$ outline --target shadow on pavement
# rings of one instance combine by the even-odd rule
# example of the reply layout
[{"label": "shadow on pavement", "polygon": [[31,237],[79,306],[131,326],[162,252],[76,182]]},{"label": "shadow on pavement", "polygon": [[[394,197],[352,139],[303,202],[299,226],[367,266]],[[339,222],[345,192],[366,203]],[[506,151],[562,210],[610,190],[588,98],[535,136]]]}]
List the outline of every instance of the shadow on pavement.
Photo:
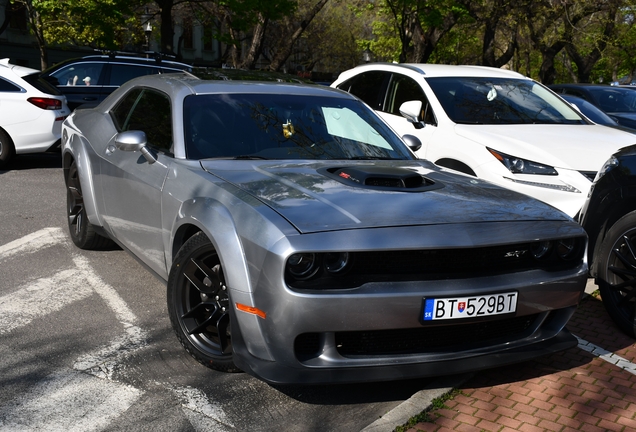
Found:
[{"label": "shadow on pavement", "polygon": [[4,174],[10,171],[36,169],[62,168],[61,154],[57,152],[54,153],[44,153],[36,154],[18,155],[12,158],[7,165],[0,169],[0,175]]},{"label": "shadow on pavement", "polygon": [[394,401],[407,399],[430,383],[434,378],[417,379],[371,383],[342,384],[309,386],[270,386],[287,396],[303,403],[323,405],[342,405]]}]

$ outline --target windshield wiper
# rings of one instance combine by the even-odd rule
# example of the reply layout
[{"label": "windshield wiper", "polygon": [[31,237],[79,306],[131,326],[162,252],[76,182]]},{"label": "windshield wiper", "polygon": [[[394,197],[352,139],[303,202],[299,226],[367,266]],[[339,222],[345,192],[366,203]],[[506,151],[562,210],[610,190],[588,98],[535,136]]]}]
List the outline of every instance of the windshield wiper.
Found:
[{"label": "windshield wiper", "polygon": [[234,160],[268,160],[269,158],[264,157],[260,156],[252,155],[241,155],[233,157]]},{"label": "windshield wiper", "polygon": [[396,158],[390,157],[386,157],[368,156],[354,156],[347,159],[354,160],[396,160]]}]

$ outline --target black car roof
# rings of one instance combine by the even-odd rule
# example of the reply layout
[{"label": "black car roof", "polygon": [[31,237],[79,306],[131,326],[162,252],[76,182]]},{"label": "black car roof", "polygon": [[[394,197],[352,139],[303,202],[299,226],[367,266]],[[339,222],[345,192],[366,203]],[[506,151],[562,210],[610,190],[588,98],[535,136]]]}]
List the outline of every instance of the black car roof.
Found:
[{"label": "black car roof", "polygon": [[65,60],[54,65],[46,69],[44,72],[45,73],[59,69],[65,65],[98,61],[103,61],[109,63],[124,63],[140,65],[157,66],[163,66],[171,68],[190,71],[193,67],[187,64],[171,60],[166,60],[163,55],[150,53],[146,54],[153,57],[149,57],[151,58],[132,55],[126,55],[116,53],[112,54],[101,54],[91,55]]}]

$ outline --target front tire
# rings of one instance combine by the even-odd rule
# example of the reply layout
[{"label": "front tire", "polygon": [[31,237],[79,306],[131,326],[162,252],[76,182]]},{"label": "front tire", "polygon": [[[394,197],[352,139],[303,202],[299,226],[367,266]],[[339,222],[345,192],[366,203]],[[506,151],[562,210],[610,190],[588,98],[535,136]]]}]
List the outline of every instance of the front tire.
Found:
[{"label": "front tire", "polygon": [[609,230],[603,241],[598,258],[598,275],[597,280],[604,306],[610,316],[621,330],[632,337],[636,337],[636,212],[631,212],[619,219]]},{"label": "front tire", "polygon": [[102,236],[96,233],[94,227],[89,221],[87,217],[77,166],[74,160],[70,167],[66,181],[67,193],[67,217],[70,236],[74,244],[81,249],[88,250],[98,250],[114,246],[114,243],[109,238]]},{"label": "front tire", "polygon": [[212,369],[225,372],[236,372],[241,371],[234,365],[231,332],[230,309],[231,305],[223,271],[218,254],[204,232],[199,232],[190,238],[180,249],[173,263],[168,280],[167,297],[169,314],[173,329],[182,346],[199,362]]}]

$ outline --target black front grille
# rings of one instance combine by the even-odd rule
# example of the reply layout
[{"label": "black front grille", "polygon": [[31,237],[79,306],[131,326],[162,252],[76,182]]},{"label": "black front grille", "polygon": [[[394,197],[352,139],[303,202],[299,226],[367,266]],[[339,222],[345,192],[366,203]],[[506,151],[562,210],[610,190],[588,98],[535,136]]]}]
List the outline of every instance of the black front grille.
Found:
[{"label": "black front grille", "polygon": [[[429,326],[407,329],[368,331],[340,332],[335,333],[335,341],[338,352],[343,356],[363,356],[434,353],[438,351],[451,349],[464,350],[472,346],[477,346],[501,338],[519,337],[522,333],[528,330],[539,315],[530,315],[519,317],[462,324],[435,326]],[[308,333],[298,336],[295,342],[296,354],[301,358],[317,355],[321,350],[321,339],[319,333]]]},{"label": "black front grille", "polygon": [[551,247],[550,252],[540,259],[534,258],[531,243],[486,247],[447,249],[360,252],[350,253],[350,264],[345,273],[333,275],[318,271],[314,277],[307,280],[296,280],[287,274],[286,281],[290,288],[308,290],[355,288],[371,282],[390,282],[459,279],[491,276],[539,269],[549,271],[571,269],[580,265],[584,254],[585,238],[581,237],[576,240],[573,254],[566,260],[559,258],[556,247]]}]

